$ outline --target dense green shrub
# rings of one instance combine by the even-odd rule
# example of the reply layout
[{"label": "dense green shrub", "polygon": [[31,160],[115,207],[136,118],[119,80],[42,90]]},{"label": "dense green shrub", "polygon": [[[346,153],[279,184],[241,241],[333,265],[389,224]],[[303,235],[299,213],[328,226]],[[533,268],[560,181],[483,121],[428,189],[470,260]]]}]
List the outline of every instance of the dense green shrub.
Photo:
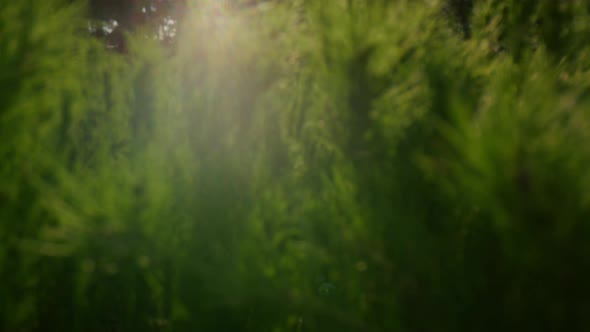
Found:
[{"label": "dense green shrub", "polygon": [[414,331],[585,330],[590,308],[590,230],[586,218],[590,218],[590,151],[585,144],[590,132],[590,8],[582,1],[453,1],[453,13],[445,1],[317,0],[270,2],[256,7],[219,9],[214,2],[201,1],[186,13],[173,47],[160,44],[148,28],[127,34],[126,53],[111,51],[87,32],[86,6],[68,1],[18,1],[0,3],[0,331]]}]

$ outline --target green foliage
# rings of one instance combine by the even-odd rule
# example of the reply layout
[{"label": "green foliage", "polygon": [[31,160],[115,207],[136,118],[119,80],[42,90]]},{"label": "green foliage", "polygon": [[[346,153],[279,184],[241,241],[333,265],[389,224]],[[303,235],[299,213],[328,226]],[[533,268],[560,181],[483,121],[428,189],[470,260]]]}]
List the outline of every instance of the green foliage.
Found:
[{"label": "green foliage", "polygon": [[455,29],[457,17],[445,15],[446,1],[320,0],[286,1],[239,9],[229,6],[223,11],[206,0],[186,13],[174,47],[166,47],[151,38],[149,28],[127,35],[127,54],[114,53],[88,35],[84,6],[56,0],[38,2],[26,0],[0,4],[0,331],[413,331],[583,330],[589,324],[590,230],[590,151],[584,143],[590,139],[590,87],[589,8],[583,1],[466,1],[459,17],[463,32]]}]

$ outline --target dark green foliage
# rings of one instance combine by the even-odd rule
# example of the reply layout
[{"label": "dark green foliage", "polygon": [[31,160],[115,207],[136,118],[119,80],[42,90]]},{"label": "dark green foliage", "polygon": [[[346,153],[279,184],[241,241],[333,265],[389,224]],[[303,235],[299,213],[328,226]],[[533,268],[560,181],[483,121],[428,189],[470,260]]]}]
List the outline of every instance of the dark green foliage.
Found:
[{"label": "dark green foliage", "polygon": [[205,0],[186,12],[174,46],[163,46],[147,26],[127,35],[126,53],[115,52],[87,34],[87,7],[67,1],[20,1],[0,3],[0,331],[583,331],[590,323],[590,225],[590,151],[587,146],[590,133],[590,8],[582,1],[444,1],[318,0],[270,2],[256,6],[220,6]]}]

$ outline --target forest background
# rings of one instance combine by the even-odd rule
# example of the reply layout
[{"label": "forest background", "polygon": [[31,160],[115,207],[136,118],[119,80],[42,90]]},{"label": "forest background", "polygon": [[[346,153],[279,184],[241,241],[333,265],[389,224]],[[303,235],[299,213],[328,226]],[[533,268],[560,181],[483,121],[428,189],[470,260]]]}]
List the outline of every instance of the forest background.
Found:
[{"label": "forest background", "polygon": [[123,1],[21,0],[0,2],[0,331],[458,331],[585,331],[590,325],[590,7],[584,0],[360,0],[202,1],[146,0]]}]

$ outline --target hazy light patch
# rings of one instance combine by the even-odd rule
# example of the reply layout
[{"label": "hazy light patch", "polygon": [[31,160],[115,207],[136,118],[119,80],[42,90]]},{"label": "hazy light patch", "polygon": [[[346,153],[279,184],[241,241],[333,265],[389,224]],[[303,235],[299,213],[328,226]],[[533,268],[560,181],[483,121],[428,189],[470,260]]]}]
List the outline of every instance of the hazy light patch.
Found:
[{"label": "hazy light patch", "polygon": [[256,22],[256,15],[249,15],[244,8],[228,5],[231,2],[206,0],[191,8],[191,13],[184,20],[178,42],[179,48],[181,75],[186,83],[183,87],[203,100],[207,111],[203,111],[204,116],[212,116],[211,121],[217,125],[223,124],[224,137],[217,143],[227,146],[239,146],[241,122],[247,117],[242,112],[249,111],[254,106],[249,104],[251,91],[256,91],[256,75],[260,75],[255,70],[260,58],[256,56],[260,51],[260,22]]},{"label": "hazy light patch", "polygon": [[211,33],[226,33],[230,32],[230,24],[232,20],[232,14],[229,7],[228,3],[224,1],[216,1],[210,0],[203,3],[202,7],[197,10],[200,12],[199,18],[205,25]]},{"label": "hazy light patch", "polygon": [[194,40],[201,45],[206,45],[207,52],[214,62],[226,62],[237,56],[240,50],[238,45],[243,44],[252,27],[249,26],[241,12],[232,8],[229,1],[209,0],[200,3],[194,10],[194,15],[191,19],[187,30],[189,38]]}]

